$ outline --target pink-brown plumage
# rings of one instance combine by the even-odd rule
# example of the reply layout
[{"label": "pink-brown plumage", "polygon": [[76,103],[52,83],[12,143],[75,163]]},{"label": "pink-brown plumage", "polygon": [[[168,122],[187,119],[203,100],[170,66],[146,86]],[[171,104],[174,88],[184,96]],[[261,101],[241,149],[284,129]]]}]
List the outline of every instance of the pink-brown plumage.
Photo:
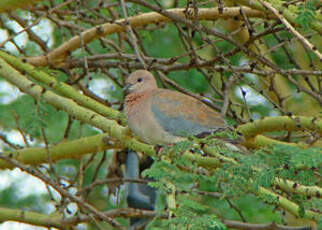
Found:
[{"label": "pink-brown plumage", "polygon": [[168,144],[177,142],[184,139],[186,135],[197,135],[219,130],[227,127],[224,120],[219,114],[201,102],[196,99],[179,92],[158,88],[155,80],[153,76],[150,72],[143,70],[138,70],[131,74],[126,81],[129,86],[130,94],[126,96],[125,103],[125,112],[130,129],[142,140],[147,143],[154,144]]}]

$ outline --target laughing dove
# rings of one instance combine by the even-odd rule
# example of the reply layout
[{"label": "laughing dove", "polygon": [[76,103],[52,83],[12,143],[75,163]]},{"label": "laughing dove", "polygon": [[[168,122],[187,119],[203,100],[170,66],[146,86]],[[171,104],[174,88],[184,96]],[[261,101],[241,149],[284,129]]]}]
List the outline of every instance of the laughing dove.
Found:
[{"label": "laughing dove", "polygon": [[145,70],[137,70],[127,78],[126,82],[129,93],[125,99],[125,112],[129,128],[143,141],[150,144],[170,144],[184,140],[187,136],[192,135],[197,136],[225,129],[227,126],[224,119],[219,114],[203,103],[196,99],[181,93],[167,89],[158,88],[156,81],[151,73]]}]

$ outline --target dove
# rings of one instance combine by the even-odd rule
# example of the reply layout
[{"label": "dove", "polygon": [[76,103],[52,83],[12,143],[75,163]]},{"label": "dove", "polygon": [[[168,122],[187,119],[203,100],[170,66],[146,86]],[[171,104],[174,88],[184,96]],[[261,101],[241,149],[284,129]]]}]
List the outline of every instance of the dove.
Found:
[{"label": "dove", "polygon": [[136,134],[142,141],[149,144],[160,145],[165,144],[169,145],[183,140],[190,135],[199,136],[226,129],[227,127],[225,120],[221,117],[219,113],[200,101],[183,93],[167,89],[159,88],[155,79],[151,72],[144,70],[137,70],[129,75],[125,82],[128,93],[125,98],[124,107],[128,125],[132,132]]}]

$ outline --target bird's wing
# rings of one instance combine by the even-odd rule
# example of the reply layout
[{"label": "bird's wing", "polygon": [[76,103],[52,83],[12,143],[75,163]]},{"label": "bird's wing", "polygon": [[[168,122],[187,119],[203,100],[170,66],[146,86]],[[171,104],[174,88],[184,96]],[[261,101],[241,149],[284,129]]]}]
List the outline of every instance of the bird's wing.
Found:
[{"label": "bird's wing", "polygon": [[165,131],[177,136],[197,135],[217,130],[226,127],[225,121],[220,117],[220,114],[214,111],[203,103],[196,99],[181,93],[165,89],[158,89],[152,94],[151,101],[151,107],[152,113],[155,118],[159,124]]}]

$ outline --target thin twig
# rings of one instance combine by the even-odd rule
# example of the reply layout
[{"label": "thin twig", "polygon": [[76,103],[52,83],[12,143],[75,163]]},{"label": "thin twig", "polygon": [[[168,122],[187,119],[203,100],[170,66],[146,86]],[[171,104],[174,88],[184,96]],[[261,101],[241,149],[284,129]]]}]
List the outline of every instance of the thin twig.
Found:
[{"label": "thin twig", "polygon": [[302,44],[308,48],[313,52],[314,52],[319,59],[321,62],[322,60],[322,54],[318,51],[316,46],[312,45],[309,41],[298,32],[295,29],[283,16],[280,12],[273,7],[269,2],[261,0],[258,0],[263,6],[274,14],[286,27],[293,35],[297,37]]}]

